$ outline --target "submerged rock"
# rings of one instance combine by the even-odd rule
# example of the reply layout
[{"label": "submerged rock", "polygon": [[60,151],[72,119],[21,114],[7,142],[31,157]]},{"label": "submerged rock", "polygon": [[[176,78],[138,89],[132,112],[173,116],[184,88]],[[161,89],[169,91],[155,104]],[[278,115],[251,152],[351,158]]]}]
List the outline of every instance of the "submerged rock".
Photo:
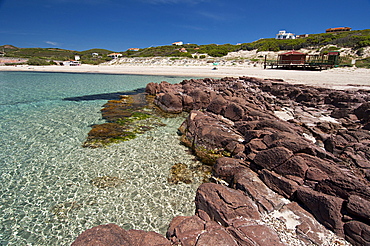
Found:
[{"label": "submerged rock", "polygon": [[91,180],[90,179],[90,183],[98,188],[103,188],[101,189],[108,188],[113,188],[118,186],[124,182],[124,180],[117,177],[105,176],[101,177],[97,177]]},{"label": "submerged rock", "polygon": [[211,177],[211,170],[212,168],[210,166],[201,164],[201,163],[193,165],[188,166],[188,165],[181,163],[175,163],[171,168],[170,173],[168,178],[168,182],[172,184],[176,184],[181,183],[189,184],[195,182],[201,183],[204,182],[208,182]]},{"label": "submerged rock", "polygon": [[56,217],[57,219],[62,220],[67,219],[69,214],[71,211],[79,209],[81,206],[82,205],[74,201],[71,202],[67,202],[55,205],[50,210]]},{"label": "submerged rock", "polygon": [[170,175],[168,179],[168,182],[172,184],[177,184],[180,182],[182,182],[186,184],[189,184],[193,182],[193,175],[191,171],[186,164],[181,163],[177,163],[172,166],[170,171]]},{"label": "submerged rock", "polygon": [[102,110],[102,118],[109,122],[103,124],[93,125],[92,128],[88,134],[87,140],[83,143],[83,147],[97,148],[106,146],[110,144],[122,141],[127,141],[135,138],[137,134],[141,134],[156,127],[164,125],[158,116],[157,116],[155,107],[152,103],[152,99],[141,93],[134,95],[122,95],[120,100],[112,100],[105,104]]}]

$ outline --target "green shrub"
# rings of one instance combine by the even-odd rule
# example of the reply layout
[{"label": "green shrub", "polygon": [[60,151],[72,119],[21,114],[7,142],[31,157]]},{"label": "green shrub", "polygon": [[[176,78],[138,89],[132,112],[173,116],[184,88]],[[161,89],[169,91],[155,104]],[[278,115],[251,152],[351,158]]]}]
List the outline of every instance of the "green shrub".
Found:
[{"label": "green shrub", "polygon": [[364,68],[370,68],[370,57],[367,58],[359,60],[357,60],[355,65],[357,66],[355,67]]},{"label": "green shrub", "polygon": [[27,63],[28,65],[41,66],[50,65],[50,61],[48,61],[44,59],[34,57],[30,57],[32,58],[29,58]]},{"label": "green shrub", "polygon": [[[157,56],[166,57],[192,57],[191,53],[205,53],[214,57],[221,57],[226,55],[230,52],[242,50],[274,51],[285,50],[298,50],[302,48],[312,47],[319,48],[329,44],[335,45],[339,47],[348,47],[356,50],[370,45],[370,29],[360,30],[332,33],[311,34],[306,38],[282,40],[278,40],[274,38],[261,39],[250,43],[244,43],[240,45],[224,44],[220,45],[216,44],[199,45],[193,44],[188,44],[181,46],[186,48],[188,52],[178,52],[179,46],[169,45],[145,48],[138,51],[130,51],[120,52],[125,57],[153,57]],[[19,48],[9,45],[4,46],[0,46],[5,52],[7,57],[32,58],[36,57],[41,59],[64,60],[70,59],[78,53],[81,57],[83,63],[98,64],[104,61],[112,60],[106,56],[114,51],[99,49],[92,49],[79,52],[54,48]],[[100,60],[92,59],[92,53],[97,53],[101,56]],[[40,61],[32,61],[35,63],[40,63]],[[203,55],[198,58],[205,58]]]},{"label": "green shrub", "polygon": [[357,50],[356,53],[358,56],[362,56],[366,53],[364,53],[364,48],[361,48]]}]

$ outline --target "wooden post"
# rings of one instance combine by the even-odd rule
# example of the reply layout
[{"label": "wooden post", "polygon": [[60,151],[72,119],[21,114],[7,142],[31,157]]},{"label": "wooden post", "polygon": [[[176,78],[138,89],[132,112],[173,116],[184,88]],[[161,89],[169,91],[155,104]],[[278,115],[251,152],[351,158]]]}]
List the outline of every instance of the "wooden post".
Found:
[{"label": "wooden post", "polygon": [[264,64],[264,69],[266,69],[267,63],[267,55],[265,55]]}]

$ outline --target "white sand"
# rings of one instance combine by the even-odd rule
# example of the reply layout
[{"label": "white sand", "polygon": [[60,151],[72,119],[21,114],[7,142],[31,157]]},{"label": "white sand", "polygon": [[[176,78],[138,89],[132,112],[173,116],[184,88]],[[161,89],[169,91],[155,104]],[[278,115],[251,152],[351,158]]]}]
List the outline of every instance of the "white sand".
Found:
[{"label": "white sand", "polygon": [[213,65],[205,66],[143,66],[121,65],[117,66],[111,65],[84,65],[75,67],[53,66],[0,66],[0,71],[27,71],[50,72],[64,72],[87,73],[102,73],[125,74],[154,75],[179,76],[188,77],[198,77],[203,78],[207,77],[214,78],[247,76],[268,79],[282,79],[287,82],[295,84],[301,84],[317,86],[336,89],[370,89],[370,69],[346,68],[338,68],[320,71],[279,70],[273,69],[263,69],[262,67],[242,66],[218,66],[216,70],[212,70]]}]

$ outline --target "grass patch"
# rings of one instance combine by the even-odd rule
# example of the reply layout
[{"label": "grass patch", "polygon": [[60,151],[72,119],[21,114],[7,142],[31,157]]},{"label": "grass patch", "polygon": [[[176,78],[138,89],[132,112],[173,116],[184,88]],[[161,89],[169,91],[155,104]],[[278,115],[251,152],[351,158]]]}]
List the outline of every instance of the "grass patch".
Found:
[{"label": "grass patch", "polygon": [[364,68],[370,68],[370,57],[367,58],[359,60],[357,60],[355,65],[357,66],[355,67]]}]

